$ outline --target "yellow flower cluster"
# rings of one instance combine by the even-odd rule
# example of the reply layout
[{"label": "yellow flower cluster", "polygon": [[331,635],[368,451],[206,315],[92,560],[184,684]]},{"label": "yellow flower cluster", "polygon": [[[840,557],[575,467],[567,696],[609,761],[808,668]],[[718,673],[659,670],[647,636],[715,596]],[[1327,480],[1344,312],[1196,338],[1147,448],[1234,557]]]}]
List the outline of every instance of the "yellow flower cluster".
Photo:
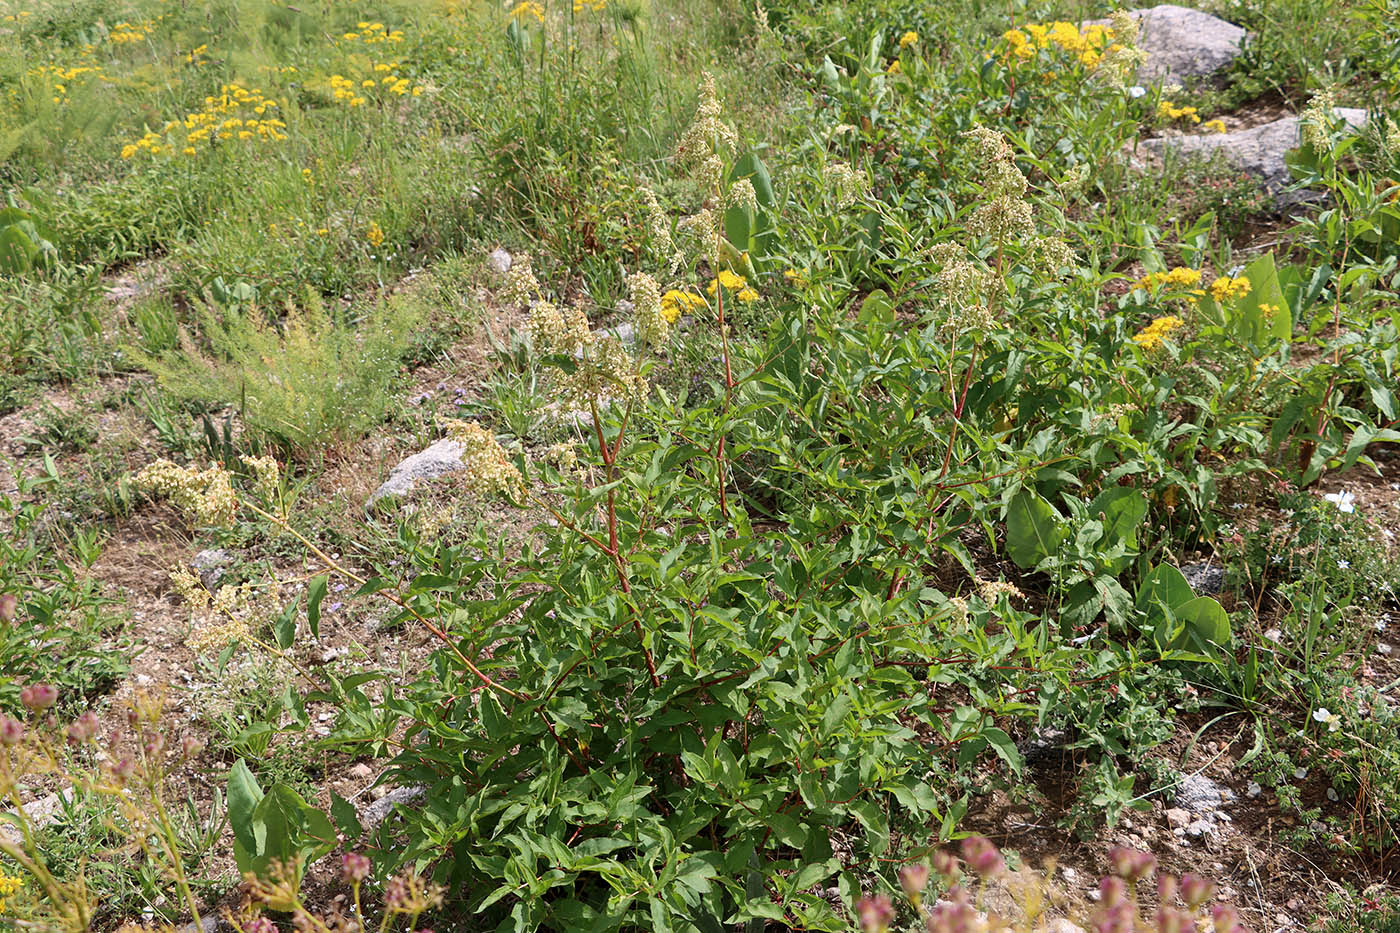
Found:
[{"label": "yellow flower cluster", "polygon": [[759,300],[760,294],[749,286],[745,277],[728,270],[721,270],[716,279],[711,281],[706,291],[711,295],[716,295],[718,285],[736,293],[735,297],[742,302],[749,303]]},{"label": "yellow flower cluster", "polygon": [[662,296],[661,313],[668,323],[673,324],[684,313],[707,306],[706,300],[698,294],[673,289],[668,291]]},{"label": "yellow flower cluster", "polygon": [[150,20],[133,23],[125,21],[114,24],[109,31],[108,40],[114,44],[127,44],[139,42],[146,39],[153,33],[160,18],[154,21]]},{"label": "yellow flower cluster", "polygon": [[911,30],[904,33],[901,37],[898,44],[901,50],[905,49],[918,43],[919,41],[919,36],[917,32]]},{"label": "yellow flower cluster", "polygon": [[1166,316],[1155,319],[1146,327],[1131,339],[1145,350],[1154,350],[1161,346],[1164,339],[1170,335],[1172,331],[1182,326],[1184,322],[1179,316]]},{"label": "yellow flower cluster", "polygon": [[1237,277],[1221,276],[1214,280],[1209,287],[1212,297],[1218,302],[1223,302],[1227,300],[1247,296],[1251,290],[1251,283],[1247,277]]},{"label": "yellow flower cluster", "polygon": [[214,145],[218,141],[254,141],[279,142],[288,139],[285,122],[271,115],[277,111],[278,103],[265,97],[260,90],[245,88],[237,84],[224,84],[217,97],[205,96],[203,109],[187,114],[182,120],[168,121],[160,134],[148,130],[142,138],[123,147],[120,157],[128,159],[143,151],[156,155],[178,151],[187,156],[196,156],[202,144]]},{"label": "yellow flower cluster", "polygon": [[1020,60],[1033,59],[1041,49],[1057,48],[1073,55],[1079,63],[1090,69],[1097,67],[1107,52],[1117,51],[1118,46],[1109,44],[1115,31],[1106,26],[1095,24],[1087,25],[1081,29],[1070,22],[1058,21],[1050,24],[1028,24],[1022,28],[1008,30],[1002,37],[1007,44],[1011,55]]},{"label": "yellow flower cluster", "polygon": [[1196,108],[1192,106],[1178,107],[1169,101],[1164,100],[1159,103],[1158,116],[1166,119],[1177,120],[1183,119],[1193,123],[1201,123],[1200,117]]},{"label": "yellow flower cluster", "polygon": [[371,74],[356,80],[337,74],[331,75],[329,81],[333,98],[351,107],[363,106],[367,101],[366,94],[376,91],[401,96],[421,96],[424,90],[423,86],[416,86],[408,79],[399,74],[400,63],[396,62],[375,63],[371,69]]},{"label": "yellow flower cluster", "polygon": [[59,104],[65,102],[67,98],[69,85],[81,79],[86,75],[99,76],[103,73],[101,65],[78,65],[68,68],[52,65],[41,65],[27,71],[28,76],[44,79],[49,82],[53,103]]},{"label": "yellow flower cluster", "polygon": [[357,31],[348,31],[341,36],[341,40],[348,42],[358,42],[368,45],[389,43],[394,44],[403,42],[405,37],[401,30],[389,30],[382,22],[375,22],[361,21],[356,24]]},{"label": "yellow flower cluster", "polygon": [[21,878],[9,876],[0,871],[0,916],[8,910],[8,899],[18,892],[24,884]]},{"label": "yellow flower cluster", "polygon": [[139,487],[168,498],[179,507],[191,513],[200,524],[219,527],[228,527],[232,525],[237,514],[238,502],[231,485],[229,474],[216,464],[204,470],[180,467],[165,458],[145,466],[134,479]]},{"label": "yellow flower cluster", "polygon": [[523,0],[510,11],[510,17],[518,21],[524,20],[527,16],[535,18],[538,22],[543,23],[545,18],[544,8],[534,0]]},{"label": "yellow flower cluster", "polygon": [[1223,121],[1219,119],[1212,119],[1202,124],[1203,129],[1223,134],[1227,132],[1227,128]]},{"label": "yellow flower cluster", "polygon": [[1183,267],[1175,267],[1169,271],[1148,273],[1133,284],[1133,288],[1151,291],[1161,285],[1167,285],[1179,289],[1194,289],[1199,285],[1202,275],[1201,271]]},{"label": "yellow flower cluster", "polygon": [[1272,321],[1280,309],[1281,306],[1267,303],[1259,303],[1259,310],[1266,320]]},{"label": "yellow flower cluster", "polygon": [[607,7],[607,0],[573,0],[573,13],[578,14],[586,11],[600,12]]},{"label": "yellow flower cluster", "polygon": [[186,64],[197,66],[201,66],[208,63],[207,55],[208,51],[208,44],[201,44],[187,54],[185,58]]},{"label": "yellow flower cluster", "polygon": [[385,240],[385,233],[377,222],[372,221],[369,226],[364,237],[371,247],[376,248],[380,246]]}]

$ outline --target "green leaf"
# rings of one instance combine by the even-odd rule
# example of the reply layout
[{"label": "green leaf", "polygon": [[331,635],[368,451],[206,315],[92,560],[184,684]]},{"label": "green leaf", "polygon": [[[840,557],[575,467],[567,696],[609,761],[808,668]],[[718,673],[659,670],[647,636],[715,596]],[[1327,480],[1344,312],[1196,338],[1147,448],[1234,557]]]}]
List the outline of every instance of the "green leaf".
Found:
[{"label": "green leaf", "polygon": [[250,852],[254,850],[253,814],[257,806],[265,795],[251,771],[241,758],[234,764],[229,773],[226,794],[228,817],[236,839]]},{"label": "green leaf", "polygon": [[320,635],[319,628],[321,616],[321,605],[327,591],[328,576],[323,574],[313,578],[308,587],[307,615],[308,627],[314,637],[319,639]]},{"label": "green leaf", "polygon": [[273,624],[273,634],[278,647],[284,650],[290,649],[294,645],[296,627],[297,607],[295,601],[288,604]]},{"label": "green leaf", "polygon": [[1150,616],[1163,605],[1172,612],[1193,598],[1194,594],[1190,585],[1180,570],[1171,565],[1163,564],[1156,568],[1144,578],[1139,587],[1136,602],[1137,608]]},{"label": "green leaf", "polygon": [[1191,599],[1174,609],[1175,615],[1185,626],[1183,632],[1169,647],[1173,649],[1196,650],[1211,656],[1218,656],[1222,648],[1227,649],[1231,642],[1231,630],[1228,614],[1214,598],[1202,596]]},{"label": "green leaf", "polygon": [[1006,534],[1007,552],[1018,566],[1024,569],[1034,568],[1043,560],[1056,554],[1066,533],[1054,508],[1038,494],[1023,488],[1009,504],[1006,520]]},{"label": "green leaf", "polygon": [[1019,776],[1022,769],[1022,761],[1020,753],[1011,737],[1002,729],[995,727],[987,727],[981,733],[996,754]]},{"label": "green leaf", "polygon": [[354,805],[332,790],[330,814],[335,823],[337,830],[347,843],[357,839],[363,834],[363,828],[358,819],[358,812]]}]

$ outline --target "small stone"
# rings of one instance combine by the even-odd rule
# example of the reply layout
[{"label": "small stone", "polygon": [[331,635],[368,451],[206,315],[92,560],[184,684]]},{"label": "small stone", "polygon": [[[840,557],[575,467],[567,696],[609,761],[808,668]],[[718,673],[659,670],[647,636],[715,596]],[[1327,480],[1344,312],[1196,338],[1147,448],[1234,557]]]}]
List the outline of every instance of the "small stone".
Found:
[{"label": "small stone", "polygon": [[1219,807],[1225,797],[1223,788],[1211,779],[1199,774],[1193,774],[1183,779],[1175,790],[1174,800],[1178,806],[1194,813],[1210,812]]},{"label": "small stone", "polygon": [[512,255],[503,249],[498,247],[488,255],[488,264],[499,274],[504,274],[509,271],[513,263]]},{"label": "small stone", "polygon": [[1258,782],[1252,781],[1247,785],[1246,795],[1250,798],[1257,798],[1262,792],[1262,787]]},{"label": "small stone", "polygon": [[1169,826],[1176,828],[1181,828],[1187,826],[1191,821],[1191,815],[1187,810],[1180,808],[1172,808],[1165,811],[1165,817]]},{"label": "small stone", "polygon": [[190,561],[190,568],[198,575],[203,586],[212,592],[217,589],[227,570],[234,562],[234,555],[226,549],[218,548],[202,550]]},{"label": "small stone", "polygon": [[1205,838],[1215,831],[1215,824],[1208,820],[1204,819],[1199,819],[1192,822],[1185,828],[1188,835],[1194,838]]},{"label": "small stone", "polygon": [[373,769],[368,765],[364,763],[358,763],[349,770],[349,776],[357,780],[367,780],[373,777]]},{"label": "small stone", "polygon": [[1326,792],[1327,799],[1332,802],[1339,802],[1339,796],[1335,788],[1329,787]]},{"label": "small stone", "polygon": [[1056,918],[1046,922],[1040,926],[1036,928],[1035,933],[1085,933],[1084,928],[1074,923],[1066,918]]},{"label": "small stone", "polygon": [[137,687],[149,687],[155,682],[149,675],[142,673],[137,673],[134,677],[134,682]]}]

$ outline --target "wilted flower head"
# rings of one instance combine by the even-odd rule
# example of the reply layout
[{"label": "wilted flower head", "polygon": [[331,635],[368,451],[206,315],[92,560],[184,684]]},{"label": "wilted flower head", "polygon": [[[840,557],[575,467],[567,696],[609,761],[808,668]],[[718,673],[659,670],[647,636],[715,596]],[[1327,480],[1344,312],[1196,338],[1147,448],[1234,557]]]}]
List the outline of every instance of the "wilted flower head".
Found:
[{"label": "wilted flower head", "polygon": [[20,702],[31,711],[37,713],[46,710],[54,705],[58,697],[57,688],[51,684],[33,684],[22,689],[20,693]]},{"label": "wilted flower head", "polygon": [[962,841],[962,856],[964,861],[973,872],[984,878],[988,878],[999,874],[1005,870],[1005,863],[997,847],[987,838],[980,836],[970,836]]},{"label": "wilted flower head", "polygon": [[885,933],[894,918],[894,910],[892,902],[888,895],[881,894],[873,898],[868,896],[860,898],[856,906],[856,911],[862,930],[866,933]]},{"label": "wilted flower head", "polygon": [[449,427],[449,436],[463,445],[462,459],[464,482],[470,490],[479,495],[502,493],[523,495],[524,481],[519,471],[510,463],[504,450],[494,436],[473,421],[455,421]]},{"label": "wilted flower head", "polygon": [[0,594],[0,623],[8,624],[13,623],[17,615],[18,605],[18,599],[16,595],[12,593]]}]

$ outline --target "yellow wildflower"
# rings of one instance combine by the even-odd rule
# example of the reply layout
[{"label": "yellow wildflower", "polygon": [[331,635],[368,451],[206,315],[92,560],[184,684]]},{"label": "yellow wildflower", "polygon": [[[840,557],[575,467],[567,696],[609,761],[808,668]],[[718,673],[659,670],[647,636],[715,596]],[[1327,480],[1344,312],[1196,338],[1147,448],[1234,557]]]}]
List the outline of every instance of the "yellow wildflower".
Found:
[{"label": "yellow wildflower", "polygon": [[372,247],[377,248],[384,242],[385,236],[384,232],[377,222],[371,222],[365,234],[365,239]]},{"label": "yellow wildflower", "polygon": [[1251,284],[1247,277],[1237,277],[1221,276],[1214,280],[1210,286],[1210,293],[1217,303],[1231,299],[1243,297],[1251,292]]},{"label": "yellow wildflower", "polygon": [[759,300],[760,296],[756,291],[749,287],[745,287],[737,293],[736,297],[742,302],[749,303]]},{"label": "yellow wildflower", "polygon": [[919,36],[917,32],[911,30],[904,33],[899,40],[899,48],[904,49],[916,44],[919,42]]},{"label": "yellow wildflower", "polygon": [[668,291],[662,296],[661,313],[668,323],[673,324],[683,313],[697,309],[706,305],[706,300],[698,294],[673,289]]},{"label": "yellow wildflower", "polygon": [[896,59],[887,67],[886,73],[892,75],[902,73],[902,68],[900,60]]},{"label": "yellow wildflower", "polygon": [[1160,347],[1164,339],[1169,336],[1172,331],[1182,326],[1184,322],[1179,316],[1166,316],[1155,319],[1146,327],[1131,339],[1145,350],[1151,351]]},{"label": "yellow wildflower", "polygon": [[17,893],[23,885],[22,878],[7,876],[0,870],[0,916],[8,910],[8,898]]},{"label": "yellow wildflower", "polygon": [[533,16],[538,22],[543,23],[545,18],[544,10],[542,6],[534,0],[524,0],[511,9],[510,16],[517,21],[522,20],[527,16]]},{"label": "yellow wildflower", "polygon": [[1181,119],[1194,123],[1201,123],[1200,117],[1196,108],[1192,106],[1178,107],[1169,101],[1164,100],[1159,103],[1158,112],[1159,117],[1175,120]]},{"label": "yellow wildflower", "polygon": [[1226,133],[1227,129],[1223,121],[1219,119],[1212,119],[1202,124],[1202,128],[1208,130],[1219,133]]}]

